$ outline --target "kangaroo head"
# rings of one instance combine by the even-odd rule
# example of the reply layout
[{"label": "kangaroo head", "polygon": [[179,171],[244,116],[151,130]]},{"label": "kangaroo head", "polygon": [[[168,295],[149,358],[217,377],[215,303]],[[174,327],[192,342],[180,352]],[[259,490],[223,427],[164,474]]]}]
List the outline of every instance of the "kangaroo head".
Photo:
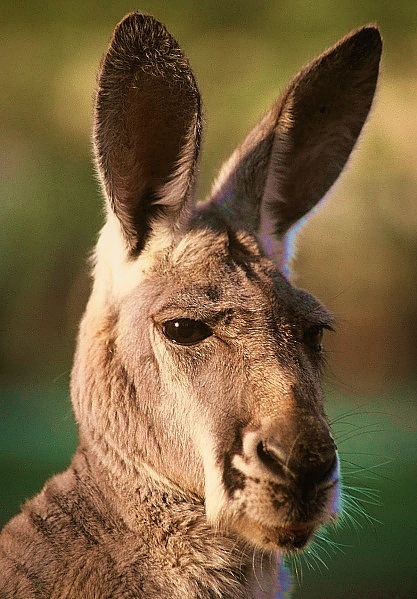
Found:
[{"label": "kangaroo head", "polygon": [[117,26],[101,66],[95,109],[94,145],[97,168],[107,202],[107,220],[96,247],[93,291],[82,323],[72,381],[72,396],[83,444],[98,457],[113,478],[122,478],[135,489],[144,473],[204,502],[210,523],[264,549],[300,549],[322,523],[336,515],[340,499],[338,458],[324,410],[320,381],[323,331],[332,327],[332,317],[316,299],[290,284],[285,267],[285,241],[288,231],[315,206],[336,180],[347,160],[370,109],[377,80],[381,43],[377,28],[369,26],[352,33],[303,69],[226,163],[207,201],[195,203],[194,192],[202,128],[200,93],[186,57],[164,26],[151,17],[133,12]]}]

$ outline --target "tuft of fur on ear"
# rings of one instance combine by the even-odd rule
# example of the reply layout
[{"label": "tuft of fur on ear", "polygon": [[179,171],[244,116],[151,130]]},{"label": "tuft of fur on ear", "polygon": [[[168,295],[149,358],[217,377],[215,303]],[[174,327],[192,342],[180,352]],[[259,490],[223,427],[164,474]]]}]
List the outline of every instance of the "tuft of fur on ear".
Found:
[{"label": "tuft of fur on ear", "polygon": [[276,252],[278,244],[287,231],[319,202],[340,175],[361,131],[371,106],[377,82],[382,45],[380,33],[375,26],[369,25],[351,33],[306,66],[295,76],[281,96],[223,167],[211,195],[212,201],[221,206],[231,223],[239,223],[257,233],[269,254]]},{"label": "tuft of fur on ear", "polygon": [[151,233],[154,223],[161,222],[172,232],[180,228],[193,194],[196,168],[199,155],[202,125],[201,120],[200,94],[189,63],[175,40],[162,24],[152,17],[135,12],[128,15],[116,27],[108,49],[102,60],[95,105],[94,149],[97,168],[109,206],[119,220],[130,252],[135,255],[142,249]]}]

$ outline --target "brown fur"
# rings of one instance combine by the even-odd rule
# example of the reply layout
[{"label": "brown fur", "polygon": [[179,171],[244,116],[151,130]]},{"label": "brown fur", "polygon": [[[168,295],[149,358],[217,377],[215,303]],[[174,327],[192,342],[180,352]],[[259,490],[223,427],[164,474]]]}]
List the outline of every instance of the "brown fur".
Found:
[{"label": "brown fur", "polygon": [[116,28],[99,72],[94,135],[96,161],[109,211],[96,248],[93,289],[80,329],[71,383],[72,400],[81,442],[69,469],[47,482],[43,490],[5,527],[0,538],[1,598],[137,598],[275,597],[284,592],[280,554],[301,549],[322,524],[337,517],[340,489],[338,457],[324,412],[320,378],[322,368],[321,333],[332,325],[332,317],[311,295],[292,286],[278,266],[285,232],[317,203],[341,172],[369,111],[375,89],[381,45],[378,30],[369,26],[351,34],[298,73],[282,96],[224,166],[210,198],[196,206],[193,196],[201,133],[200,95],[189,63],[171,35],[152,17],[131,13]]}]

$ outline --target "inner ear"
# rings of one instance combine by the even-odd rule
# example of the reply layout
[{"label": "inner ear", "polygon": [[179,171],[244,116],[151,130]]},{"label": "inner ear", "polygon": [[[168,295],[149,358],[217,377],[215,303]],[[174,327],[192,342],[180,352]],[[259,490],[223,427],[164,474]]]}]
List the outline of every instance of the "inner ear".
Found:
[{"label": "inner ear", "polygon": [[142,249],[151,230],[153,221],[163,218],[168,219],[167,225],[173,227],[191,196],[200,146],[201,122],[200,97],[196,82],[187,60],[176,42],[163,25],[150,16],[132,12],[116,27],[108,50],[104,57],[100,74],[95,109],[94,145],[98,169],[109,204],[119,220],[131,251],[137,252]]}]

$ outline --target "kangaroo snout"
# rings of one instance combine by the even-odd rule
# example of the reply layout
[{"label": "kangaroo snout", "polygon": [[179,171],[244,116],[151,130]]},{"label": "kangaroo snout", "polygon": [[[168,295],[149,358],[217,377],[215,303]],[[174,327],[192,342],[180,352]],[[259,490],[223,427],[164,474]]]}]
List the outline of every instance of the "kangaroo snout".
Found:
[{"label": "kangaroo snout", "polygon": [[282,480],[290,479],[298,486],[304,495],[308,495],[310,491],[314,491],[316,487],[334,480],[338,465],[336,447],[331,437],[328,445],[319,452],[308,449],[295,445],[289,450],[284,448],[277,438],[270,436],[256,444],[257,455],[261,464],[275,477]]},{"label": "kangaroo snout", "polygon": [[252,465],[253,472],[258,469],[265,476],[290,484],[294,484],[307,489],[333,482],[337,477],[338,467],[337,448],[330,432],[313,430],[306,433],[299,432],[292,435],[284,434],[280,429],[265,432],[263,428],[255,431],[243,432],[243,449],[245,462]]},{"label": "kangaroo snout", "polygon": [[302,426],[303,418],[286,420],[262,425],[256,428],[248,426],[242,433],[241,453],[234,456],[230,463],[235,472],[235,477],[228,476],[227,480],[240,482],[229,487],[230,496],[239,504],[241,512],[245,514],[244,525],[252,536],[267,545],[276,546],[287,551],[298,550],[305,546],[320,525],[335,518],[340,510],[339,462],[336,446],[324,419],[317,415],[317,425],[313,427],[313,418],[309,419],[310,425],[308,429]]}]

